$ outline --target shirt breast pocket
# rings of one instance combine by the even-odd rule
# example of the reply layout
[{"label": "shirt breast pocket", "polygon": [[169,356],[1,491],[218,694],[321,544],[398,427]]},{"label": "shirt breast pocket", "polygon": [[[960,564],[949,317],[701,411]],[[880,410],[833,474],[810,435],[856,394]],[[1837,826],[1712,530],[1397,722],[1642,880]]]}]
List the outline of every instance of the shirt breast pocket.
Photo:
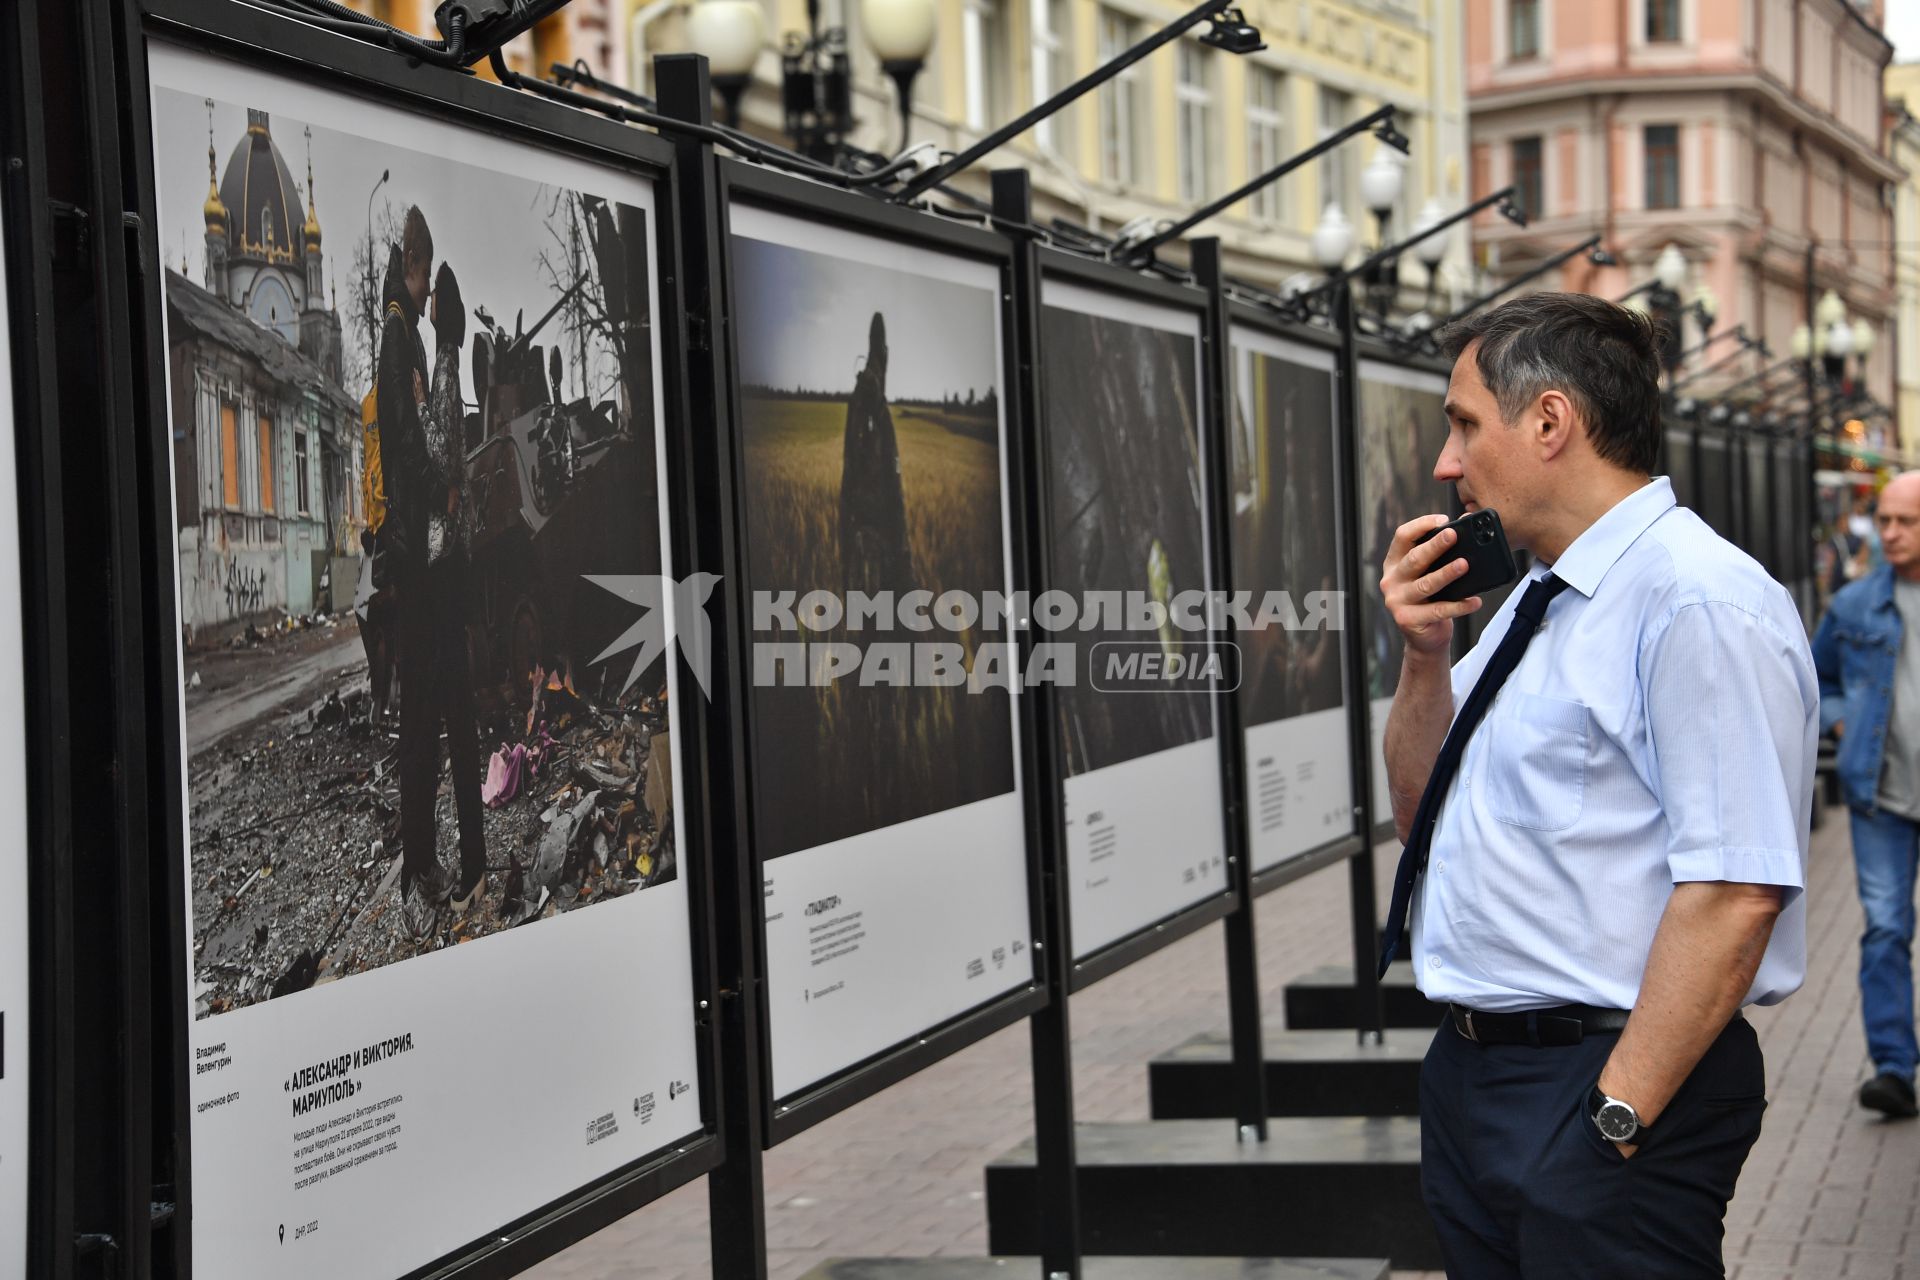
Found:
[{"label": "shirt breast pocket", "polygon": [[1502,823],[1543,831],[1562,831],[1575,823],[1582,809],[1590,723],[1588,707],[1576,702],[1511,691],[1503,699],[1512,701],[1503,714],[1490,718],[1484,730],[1490,734],[1483,798],[1489,812]]},{"label": "shirt breast pocket", "polygon": [[1861,630],[1841,628],[1835,631],[1841,658],[1842,680],[1849,686],[1879,681],[1887,659],[1895,650],[1891,633],[1866,629]]}]

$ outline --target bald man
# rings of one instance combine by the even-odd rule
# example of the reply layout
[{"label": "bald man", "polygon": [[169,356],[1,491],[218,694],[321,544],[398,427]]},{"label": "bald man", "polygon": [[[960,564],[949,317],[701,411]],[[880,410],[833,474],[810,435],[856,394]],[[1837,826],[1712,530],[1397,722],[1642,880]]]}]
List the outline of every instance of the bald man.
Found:
[{"label": "bald man", "polygon": [[1813,651],[1820,681],[1822,726],[1838,736],[1838,772],[1850,811],[1858,889],[1865,916],[1859,977],[1866,1037],[1875,1075],[1860,1088],[1859,1104],[1894,1119],[1916,1116],[1914,1079],[1917,1059],[1911,949],[1915,931],[1916,868],[1920,863],[1920,472],[1906,472],[1889,483],[1879,496],[1877,523],[1886,561],[1835,594],[1815,636]]}]

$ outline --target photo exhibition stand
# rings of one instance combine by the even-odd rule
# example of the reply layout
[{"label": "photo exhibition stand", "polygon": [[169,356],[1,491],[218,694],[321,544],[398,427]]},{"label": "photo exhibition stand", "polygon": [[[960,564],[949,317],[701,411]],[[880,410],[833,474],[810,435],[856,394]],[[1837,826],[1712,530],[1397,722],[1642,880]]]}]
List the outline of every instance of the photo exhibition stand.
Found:
[{"label": "photo exhibition stand", "polygon": [[[1418,1198],[1418,1065],[1436,1018],[1403,969],[1375,980],[1377,847],[1391,835],[1376,755],[1390,642],[1366,597],[1380,528],[1439,502],[1422,475],[1445,369],[1362,334],[1347,281],[1334,281],[1316,319],[1225,277],[1218,240],[1189,241],[1188,266],[1141,269],[1035,226],[1027,174],[994,173],[990,211],[938,191],[911,203],[716,127],[705,59],[657,58],[658,115],[500,70],[494,84],[247,0],[16,1],[0,17],[0,435],[0,669],[25,732],[0,780],[14,830],[0,878],[0,1280],[506,1279],[703,1176],[716,1278],[767,1276],[766,1151],[1019,1022],[1030,1036],[1034,1137],[984,1170],[990,1258],[832,1260],[821,1280],[1173,1277],[1364,1280],[1439,1264]],[[906,563],[942,584],[1109,594],[1144,575],[1156,592],[1338,588],[1339,628],[1303,650],[1214,622],[1179,643],[1243,646],[1245,660],[1182,704],[1107,704],[1043,681],[918,722],[887,705],[759,680],[757,589],[855,579],[894,588]],[[454,622],[430,633],[483,692],[481,758],[509,741],[548,763],[521,792],[489,774],[480,922],[405,916],[410,847],[400,725],[361,702],[380,686],[375,548],[362,482],[382,425],[395,467],[411,424],[378,394],[419,342],[417,413],[480,434],[447,488],[518,495],[488,507],[548,568],[474,557],[488,590],[426,570]],[[1076,1121],[1071,997],[1219,921],[1228,987],[1222,1028],[1148,1062],[1150,1121]],[[1811,600],[1812,439],[1803,433],[1671,417],[1666,461],[1679,497]],[[1353,962],[1290,983],[1278,1018],[1262,1006],[1254,913],[1264,895],[1345,862]],[[431,773],[427,856],[467,861],[458,764],[444,805]],[[873,518],[888,489],[945,520],[903,559]],[[440,315],[409,279],[410,209],[432,226]],[[642,608],[658,613],[663,647],[641,660],[614,643]],[[979,769],[913,777],[912,740]],[[1019,619],[1004,634],[1025,672],[1042,630]],[[844,448],[858,427],[885,437],[891,457]],[[791,507],[813,523],[812,541],[769,521]],[[947,787],[929,812],[897,804]]]}]

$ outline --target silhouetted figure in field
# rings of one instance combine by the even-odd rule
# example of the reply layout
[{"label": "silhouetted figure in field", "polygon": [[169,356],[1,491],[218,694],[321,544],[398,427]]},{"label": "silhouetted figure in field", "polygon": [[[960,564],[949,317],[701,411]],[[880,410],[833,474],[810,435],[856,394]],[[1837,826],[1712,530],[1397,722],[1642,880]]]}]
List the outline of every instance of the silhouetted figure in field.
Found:
[{"label": "silhouetted figure in field", "polygon": [[881,590],[906,591],[912,588],[912,563],[906,525],[898,446],[886,393],[888,353],[883,315],[877,311],[871,321],[868,354],[849,401],[844,437],[839,519],[839,538],[846,591],[874,592]]}]

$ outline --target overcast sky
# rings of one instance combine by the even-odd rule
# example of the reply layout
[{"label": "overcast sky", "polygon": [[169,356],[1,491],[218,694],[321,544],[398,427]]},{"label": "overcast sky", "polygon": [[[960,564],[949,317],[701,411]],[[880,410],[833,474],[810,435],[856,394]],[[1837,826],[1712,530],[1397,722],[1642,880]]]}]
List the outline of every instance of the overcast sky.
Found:
[{"label": "overcast sky", "polygon": [[1884,32],[1893,43],[1895,60],[1903,62],[1920,61],[1920,4],[1912,0],[1887,0]]},{"label": "overcast sky", "polygon": [[[545,224],[556,189],[508,174],[481,169],[313,124],[312,161],[329,294],[336,296],[349,352],[365,347],[365,332],[350,311],[355,242],[368,236],[368,199],[385,170],[390,175],[373,201],[376,220],[382,204],[391,202],[396,218],[411,203],[421,206],[434,240],[436,263],[448,262],[457,276],[469,315],[461,372],[467,401],[474,401],[469,363],[474,307],[483,305],[512,334],[519,308],[529,328],[558,296],[537,264],[542,248],[561,258]],[[203,98],[162,88],[154,93],[161,249],[168,268],[179,271],[185,257],[188,279],[204,285],[204,203],[207,192],[208,113]],[[304,197],[307,180],[307,122],[273,113],[268,128]],[[212,114],[214,152],[220,177],[246,129],[246,108],[273,104],[216,102]],[[617,370],[609,357],[590,358],[594,397],[608,397]],[[578,394],[574,349],[570,341],[564,349],[568,394]],[[424,319],[419,331],[432,359],[433,329]],[[558,333],[558,317],[539,339],[549,349]],[[375,256],[384,275],[385,248]]]},{"label": "overcast sky", "polygon": [[934,400],[970,391],[979,396],[998,384],[995,292],[978,288],[737,235],[733,245],[740,322],[740,374],[743,384],[850,393],[867,352],[871,320],[876,311],[884,314],[888,349],[887,393],[890,399]]}]

